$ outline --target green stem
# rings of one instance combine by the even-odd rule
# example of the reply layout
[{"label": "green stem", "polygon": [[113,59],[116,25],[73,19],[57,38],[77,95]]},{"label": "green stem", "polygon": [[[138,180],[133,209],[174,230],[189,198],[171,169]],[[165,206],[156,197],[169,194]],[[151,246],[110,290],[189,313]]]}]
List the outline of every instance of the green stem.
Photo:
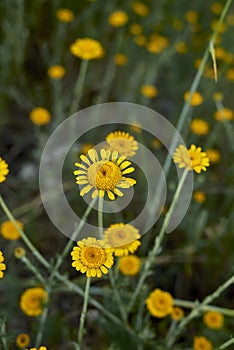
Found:
[{"label": "green stem", "polygon": [[26,256],[23,256],[21,259],[26,266],[29,270],[30,271],[32,272],[43,285],[46,285],[45,279],[44,278],[39,271],[32,263],[31,260],[30,262]]},{"label": "green stem", "polygon": [[82,311],[80,318],[80,322],[78,334],[78,339],[79,349],[81,349],[83,336],[84,332],[84,325],[86,317],[88,303],[89,295],[90,285],[91,279],[89,276],[86,281],[86,285],[85,290],[84,299]]},{"label": "green stem", "polygon": [[112,272],[110,268],[109,273],[109,277],[114,294],[116,302],[118,306],[120,313],[121,316],[124,322],[128,321],[127,320],[127,316],[124,305],[123,304],[120,295],[116,286],[115,280]]},{"label": "green stem", "polygon": [[233,338],[229,340],[214,350],[221,350],[225,349],[231,345],[234,344],[234,338]]},{"label": "green stem", "polygon": [[3,346],[3,350],[8,350],[8,347],[6,337],[6,325],[5,320],[1,320],[0,318],[1,327],[0,328],[1,338],[1,342]]},{"label": "green stem", "polygon": [[88,66],[88,60],[82,60],[78,77],[76,82],[74,94],[74,97],[71,103],[70,112],[71,114],[75,113],[79,109],[79,105],[82,95],[84,84]]},{"label": "green stem", "polygon": [[[225,308],[219,307],[212,305],[205,305],[202,307],[202,311],[213,311],[221,313],[226,316],[233,317],[234,317],[234,310]],[[186,308],[192,309],[197,306],[197,304],[196,302],[186,301],[187,300],[174,299],[174,305]]]},{"label": "green stem", "polygon": [[200,314],[206,305],[207,307],[212,301],[220,296],[228,287],[234,283],[234,275],[228,279],[225,283],[220,286],[211,294],[206,297],[202,303],[197,302],[195,306],[188,316],[182,319],[180,323],[178,325],[174,332],[171,336],[167,343],[168,347],[171,347],[174,343],[176,339],[181,333],[182,331],[189,322],[200,315]]},{"label": "green stem", "polygon": [[102,239],[103,237],[103,198],[101,197],[99,197],[98,204],[98,222],[99,234],[99,238]]},{"label": "green stem", "polygon": [[[38,348],[40,346],[44,330],[46,321],[48,316],[49,307],[49,303],[47,299],[46,305],[44,307],[43,312],[40,318],[40,321],[37,335],[35,343],[35,347]],[[50,286],[47,286],[46,290],[47,292],[47,297],[49,300],[50,296]]]},{"label": "green stem", "polygon": [[17,224],[16,220],[8,208],[5,202],[2,197],[1,195],[0,197],[0,204],[7,217],[8,217],[10,221],[12,221],[15,226],[20,233],[20,235],[26,245],[32,253],[37,259],[39,261],[40,261],[43,266],[49,269],[50,269],[50,265],[39,252],[34,245],[33,245],[24,232]]},{"label": "green stem", "polygon": [[161,249],[161,245],[164,237],[166,228],[168,225],[172,216],[173,212],[181,191],[187,175],[188,170],[184,170],[184,171],[180,179],[180,181],[175,192],[171,205],[166,215],[160,230],[159,234],[155,239],[154,246],[152,250],[150,251],[148,256],[145,262],[142,273],[134,292],[129,304],[129,309],[128,307],[129,312],[130,312],[135,303],[138,296],[146,278],[148,275],[153,262],[155,258],[159,253]]}]

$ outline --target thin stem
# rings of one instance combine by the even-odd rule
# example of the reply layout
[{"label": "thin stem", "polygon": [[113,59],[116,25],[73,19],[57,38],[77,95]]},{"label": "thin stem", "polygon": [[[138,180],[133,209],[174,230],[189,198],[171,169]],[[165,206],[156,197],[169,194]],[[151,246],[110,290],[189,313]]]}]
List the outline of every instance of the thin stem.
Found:
[{"label": "thin stem", "polygon": [[39,271],[36,266],[33,265],[31,261],[29,261],[29,259],[25,256],[24,255],[21,259],[26,266],[29,270],[30,271],[32,272],[43,285],[46,285],[45,279],[44,278]]},{"label": "thin stem", "polygon": [[84,326],[87,310],[89,295],[90,285],[91,279],[89,276],[86,281],[86,285],[85,290],[84,299],[82,311],[80,318],[80,324],[78,332],[78,339],[79,349],[81,349],[83,336],[84,332]]},{"label": "thin stem", "polygon": [[10,221],[12,221],[15,226],[20,233],[20,235],[26,245],[35,257],[40,261],[42,265],[49,269],[50,269],[50,265],[39,252],[34,245],[33,245],[24,232],[18,225],[14,217],[8,208],[5,202],[2,197],[1,195],[0,197],[0,204],[7,217],[8,217]]},{"label": "thin stem", "polygon": [[78,77],[76,82],[74,94],[74,97],[71,103],[70,113],[72,114],[76,112],[79,108],[79,104],[81,99],[84,85],[86,75],[88,66],[88,60],[82,60]]},{"label": "thin stem", "polygon": [[[210,304],[202,306],[202,311],[213,311],[221,313],[226,316],[233,317],[234,317],[234,310],[215,306],[213,305],[208,305]],[[174,299],[174,305],[186,308],[192,309],[197,306],[197,304],[196,302],[186,301],[187,300]]]},{"label": "thin stem", "polygon": [[99,197],[98,204],[98,222],[99,234],[99,238],[102,239],[103,237],[103,198],[101,197]]},{"label": "thin stem", "polygon": [[8,350],[8,347],[6,337],[6,325],[4,320],[0,320],[1,324],[0,332],[1,334],[1,342],[3,346],[3,350]]},{"label": "thin stem", "polygon": [[[46,305],[44,307],[43,312],[40,318],[40,321],[37,335],[35,345],[36,348],[40,346],[44,330],[46,321],[48,316],[49,306],[49,302],[47,301]],[[50,296],[50,286],[47,286],[46,290],[47,292],[47,298],[51,297]]]},{"label": "thin stem", "polygon": [[233,338],[229,340],[214,350],[221,350],[225,349],[231,345],[234,344],[234,338]]},{"label": "thin stem", "polygon": [[120,295],[116,286],[115,280],[112,272],[110,268],[109,273],[109,278],[111,283],[115,298],[117,304],[120,312],[120,314],[124,322],[126,322],[127,318],[127,317],[124,305],[123,304]]},{"label": "thin stem", "polygon": [[165,233],[166,228],[168,225],[172,216],[175,206],[177,202],[188,172],[189,171],[185,170],[184,171],[180,179],[180,181],[175,192],[171,205],[166,215],[160,230],[159,234],[155,239],[154,246],[152,250],[150,251],[148,256],[145,262],[142,273],[132,297],[130,301],[128,310],[130,312],[135,303],[138,296],[146,278],[148,276],[152,263],[154,259],[159,253],[161,249],[161,244],[163,240]]}]

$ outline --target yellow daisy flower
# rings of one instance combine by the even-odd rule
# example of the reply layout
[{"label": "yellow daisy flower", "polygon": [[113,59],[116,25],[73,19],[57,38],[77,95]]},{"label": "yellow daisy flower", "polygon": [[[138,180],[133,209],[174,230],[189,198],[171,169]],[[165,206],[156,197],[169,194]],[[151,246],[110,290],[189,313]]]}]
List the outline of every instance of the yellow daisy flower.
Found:
[{"label": "yellow daisy flower", "polygon": [[152,85],[146,84],[141,87],[141,92],[143,96],[149,98],[153,98],[157,96],[158,95],[158,91],[157,88]]},{"label": "yellow daisy flower", "polygon": [[22,310],[26,315],[31,316],[39,316],[42,314],[44,306],[47,300],[47,292],[41,287],[32,287],[34,288],[29,288],[25,290],[20,299],[20,306]]},{"label": "yellow daisy flower", "polygon": [[198,203],[202,203],[205,202],[206,198],[206,194],[202,191],[195,191],[193,195],[194,200]]},{"label": "yellow daisy flower", "polygon": [[155,289],[154,291],[150,293],[149,297],[146,300],[147,309],[148,309],[151,315],[155,317],[162,318],[172,313],[173,307],[173,298],[170,293],[163,291],[159,289]]},{"label": "yellow daisy flower", "polygon": [[6,265],[2,262],[4,262],[4,257],[2,251],[0,251],[0,279],[3,278],[4,275],[3,271],[6,270]]},{"label": "yellow daisy flower", "polygon": [[210,163],[213,163],[214,164],[219,162],[221,157],[220,152],[218,150],[211,148],[207,150],[206,149],[206,153],[210,161]]},{"label": "yellow daisy flower", "polygon": [[209,159],[206,154],[206,153],[201,151],[201,147],[196,147],[195,145],[191,145],[189,150],[183,145],[179,145],[176,149],[173,155],[173,159],[176,164],[178,164],[179,168],[186,168],[188,171],[193,170],[197,173],[201,173],[202,169],[204,171],[208,170],[205,168],[210,165],[209,163]]},{"label": "yellow daisy flower", "polygon": [[206,135],[209,131],[209,124],[204,120],[200,118],[195,118],[191,121],[190,126],[190,128],[193,132],[194,133],[198,135]]},{"label": "yellow daisy flower", "polygon": [[124,54],[118,53],[120,54],[116,54],[114,57],[114,60],[115,64],[119,66],[123,66],[127,64],[128,59],[126,55]]},{"label": "yellow daisy flower", "polygon": [[132,4],[132,8],[133,12],[142,17],[144,17],[148,15],[149,14],[149,10],[148,6],[147,6],[143,3],[139,1],[134,1]]},{"label": "yellow daisy flower", "polygon": [[223,94],[220,92],[216,92],[212,94],[214,95],[212,96],[215,102],[216,101],[222,101],[223,99]]},{"label": "yellow daisy flower", "polygon": [[184,312],[182,308],[178,307],[173,307],[172,309],[171,316],[173,320],[177,321],[184,317]]},{"label": "yellow daisy flower", "polygon": [[143,29],[142,25],[141,25],[137,23],[132,23],[129,28],[130,33],[134,35],[138,35],[142,33]]},{"label": "yellow daisy flower", "polygon": [[150,39],[146,46],[146,48],[149,52],[157,54],[161,53],[165,48],[169,46],[169,42],[168,38],[165,37],[157,34],[152,34],[154,35],[151,35]]},{"label": "yellow daisy flower", "polygon": [[51,116],[48,110],[42,107],[36,107],[31,111],[29,116],[32,122],[37,125],[39,126],[48,124],[50,122]]},{"label": "yellow daisy flower", "polygon": [[109,199],[114,200],[116,196],[123,196],[123,192],[121,192],[119,188],[127,189],[136,184],[136,180],[123,176],[134,171],[134,167],[128,167],[132,164],[123,156],[119,157],[117,151],[112,152],[107,150],[100,149],[100,156],[94,148],[88,151],[88,156],[81,155],[80,158],[83,163],[74,163],[80,170],[75,170],[73,174],[77,175],[76,182],[79,185],[85,185],[80,192],[80,195],[83,196],[90,191],[93,190],[91,197],[96,198],[97,196],[102,197],[107,193]]},{"label": "yellow daisy flower", "polygon": [[45,346],[40,346],[38,349],[34,347],[29,349],[30,350],[47,350],[47,347]]},{"label": "yellow daisy flower", "polygon": [[205,313],[203,319],[204,322],[209,328],[214,329],[219,329],[223,327],[224,319],[223,315],[221,313],[213,311],[209,311]]},{"label": "yellow daisy flower", "polygon": [[[202,105],[203,99],[202,95],[198,92],[194,92],[192,95],[192,97],[190,101],[190,105],[193,106],[199,106],[201,103]],[[188,92],[187,90],[184,94],[184,100],[187,100],[189,98],[190,94],[189,90]]]},{"label": "yellow daisy flower", "polygon": [[64,67],[60,65],[52,65],[54,66],[50,66],[47,71],[48,76],[52,79],[56,80],[60,79],[64,77],[65,73],[66,72]]},{"label": "yellow daisy flower", "polygon": [[128,16],[126,12],[119,10],[115,10],[117,11],[112,12],[108,18],[108,22],[111,26],[116,27],[120,27],[124,26],[127,22],[128,20]]},{"label": "yellow daisy flower", "polygon": [[29,345],[30,341],[30,339],[29,335],[25,333],[23,333],[19,334],[16,338],[16,344],[18,347],[23,349],[24,348]]},{"label": "yellow daisy flower", "polygon": [[[4,222],[1,225],[0,231],[2,235],[5,239],[14,240],[18,239],[20,237],[20,233],[12,221],[8,220]],[[24,225],[23,224],[23,223],[18,220],[16,220],[18,226],[22,229]]]},{"label": "yellow daisy flower", "polygon": [[104,50],[100,42],[94,39],[88,38],[80,38],[70,45],[70,50],[71,52],[74,56],[84,60],[90,60],[102,58],[104,54]]},{"label": "yellow daisy flower", "polygon": [[129,253],[133,253],[137,250],[141,243],[138,239],[140,238],[139,230],[137,229],[132,225],[128,224],[118,223],[119,224],[114,224],[110,225],[110,227],[104,231],[104,238],[111,247],[114,248],[114,252],[115,256],[125,256],[129,254]]},{"label": "yellow daisy flower", "polygon": [[231,109],[227,108],[223,108],[218,110],[217,110],[214,115],[216,120],[220,121],[227,120],[229,121],[233,119],[233,113]]},{"label": "yellow daisy flower", "polygon": [[121,156],[130,157],[134,156],[138,148],[138,144],[134,137],[128,133],[120,131],[114,131],[116,132],[112,132],[106,136],[106,140],[109,146],[111,151],[117,151]]},{"label": "yellow daisy flower", "polygon": [[20,259],[26,255],[26,252],[24,248],[22,247],[16,247],[14,252],[14,256],[19,259]]},{"label": "yellow daisy flower", "polygon": [[213,348],[212,344],[206,337],[202,336],[196,336],[194,339],[193,345],[193,349],[196,350],[212,350]]},{"label": "yellow daisy flower", "polygon": [[7,174],[9,173],[8,165],[0,156],[0,183],[4,182],[6,179]]},{"label": "yellow daisy flower", "polygon": [[127,255],[129,256],[124,256],[120,257],[118,267],[121,273],[127,276],[132,276],[136,275],[140,271],[140,267],[141,263],[139,258],[135,255]]},{"label": "yellow daisy flower", "polygon": [[70,9],[62,8],[58,10],[57,9],[56,15],[57,19],[62,22],[67,23],[68,23],[72,22],[74,18],[74,14]]},{"label": "yellow daisy flower", "polygon": [[113,253],[113,249],[111,249],[109,245],[103,240],[97,240],[96,238],[88,237],[87,239],[83,239],[77,242],[77,246],[74,247],[71,253],[72,259],[73,261],[72,266],[76,268],[76,270],[86,274],[87,277],[100,277],[104,274],[108,274],[108,269],[110,269],[114,263]]},{"label": "yellow daisy flower", "polygon": [[211,12],[213,12],[213,13],[218,15],[219,14],[222,12],[223,8],[223,4],[222,4],[218,2],[214,2],[216,3],[212,3],[211,6]]}]

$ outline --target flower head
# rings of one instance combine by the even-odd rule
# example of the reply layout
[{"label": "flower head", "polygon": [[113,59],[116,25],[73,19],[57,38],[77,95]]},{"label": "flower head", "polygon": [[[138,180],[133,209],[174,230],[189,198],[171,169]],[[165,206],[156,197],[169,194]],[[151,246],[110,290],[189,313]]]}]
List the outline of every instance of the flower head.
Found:
[{"label": "flower head", "polygon": [[102,58],[104,54],[104,50],[100,42],[94,39],[88,38],[80,38],[75,41],[75,42],[71,44],[70,49],[71,53],[75,56],[80,58],[81,59],[86,60],[90,60]]},{"label": "flower head", "polygon": [[65,74],[65,68],[63,66],[59,65],[52,65],[54,66],[50,66],[47,71],[48,76],[52,79],[57,80],[63,78]]},{"label": "flower head", "polygon": [[143,3],[139,1],[134,1],[132,4],[132,8],[133,12],[134,12],[138,15],[142,17],[144,17],[148,15],[149,13],[149,8]]},{"label": "flower head", "polygon": [[119,10],[115,10],[117,11],[112,12],[108,18],[108,22],[111,26],[116,27],[120,27],[124,26],[127,22],[128,20],[128,16],[126,12]]},{"label": "flower head", "polygon": [[137,35],[141,34],[143,29],[142,27],[143,26],[137,23],[132,23],[134,24],[131,24],[129,29],[131,34],[136,35]]},{"label": "flower head", "polygon": [[219,121],[227,120],[229,121],[233,119],[233,113],[231,109],[227,108],[222,108],[215,112],[215,119]]},{"label": "flower head", "polygon": [[196,336],[194,339],[193,345],[193,349],[196,350],[212,350],[213,348],[212,344],[206,337],[202,336]]},{"label": "flower head", "polygon": [[77,246],[74,247],[71,253],[73,261],[72,266],[76,268],[76,270],[86,274],[87,277],[100,277],[104,274],[108,274],[108,269],[110,269],[114,263],[113,253],[113,249],[111,249],[109,245],[103,240],[97,240],[96,238],[88,237],[87,239],[83,239],[77,242]]},{"label": "flower head", "polygon": [[[5,239],[14,240],[18,239],[20,237],[20,233],[13,222],[9,220],[5,221],[1,224],[1,226],[0,231],[2,235]],[[22,229],[23,227],[23,223],[17,220],[16,221],[17,225]]]},{"label": "flower head", "polygon": [[[202,105],[203,99],[202,95],[198,92],[194,92],[192,95],[190,102],[190,105],[193,106],[199,106],[201,103]],[[184,100],[188,100],[190,96],[190,92],[188,91],[184,93]]]},{"label": "flower head", "polygon": [[35,348],[31,348],[28,350],[47,350],[47,347],[45,346],[40,346],[38,349],[34,347]]},{"label": "flower head", "polygon": [[130,157],[134,156],[138,148],[138,144],[135,140],[133,136],[128,133],[119,131],[115,131],[107,135],[106,140],[108,144],[108,145],[112,151],[117,151],[121,156]]},{"label": "flower head", "polygon": [[140,267],[141,263],[139,258],[135,255],[127,255],[129,256],[124,256],[120,257],[118,267],[121,273],[127,276],[133,276],[137,274],[140,270]]},{"label": "flower head", "polygon": [[19,259],[23,258],[26,254],[26,252],[24,248],[22,247],[16,247],[14,252],[14,256]]},{"label": "flower head", "polygon": [[58,10],[57,9],[56,16],[57,17],[59,21],[66,23],[68,23],[72,22],[74,18],[74,14],[70,9],[62,8]]},{"label": "flower head", "polygon": [[41,287],[32,287],[34,288],[29,288],[25,290],[23,294],[21,296],[20,302],[20,306],[22,310],[26,315],[31,316],[39,316],[42,314],[44,306],[47,300],[47,292]]},{"label": "flower head", "polygon": [[168,38],[165,37],[157,34],[153,34],[150,38],[150,39],[146,47],[147,50],[152,53],[158,54],[162,52],[167,46],[168,48],[169,42]]},{"label": "flower head", "polygon": [[190,128],[193,132],[194,133],[198,135],[206,135],[209,131],[209,125],[205,120],[198,118],[194,118],[190,124]]},{"label": "flower head", "polygon": [[0,251],[0,279],[3,278],[4,275],[3,271],[6,270],[6,265],[2,262],[4,262],[4,257],[2,251]]},{"label": "flower head", "polygon": [[134,167],[129,167],[131,164],[131,162],[125,160],[125,156],[118,158],[118,151],[106,151],[103,149],[100,150],[100,156],[94,148],[88,151],[88,156],[81,155],[80,157],[83,163],[74,163],[80,169],[74,171],[74,174],[77,175],[76,180],[77,185],[85,185],[81,191],[80,190],[80,195],[83,196],[90,191],[93,190],[91,197],[96,198],[97,196],[104,197],[106,192],[110,200],[114,200],[115,196],[123,196],[123,194],[118,188],[124,188],[126,189],[132,187],[136,182],[134,179],[123,176],[130,173],[134,171]]},{"label": "flower head", "polygon": [[157,88],[152,85],[144,85],[141,87],[141,91],[142,95],[148,98],[153,98],[157,96],[158,95],[158,91]]},{"label": "flower head", "polygon": [[114,247],[114,252],[115,256],[125,256],[136,251],[140,245],[142,243],[138,240],[140,237],[139,231],[132,225],[128,224],[118,223],[120,224],[112,224],[109,228],[104,231],[104,238],[113,249]]},{"label": "flower head", "polygon": [[211,148],[207,150],[206,149],[206,153],[210,161],[210,163],[213,163],[214,164],[219,162],[221,157],[220,154],[220,152],[218,150]]},{"label": "flower head", "polygon": [[162,318],[172,313],[173,307],[173,298],[170,293],[163,291],[159,289],[155,289],[154,291],[150,293],[149,297],[146,300],[146,304],[150,314],[156,317]]},{"label": "flower head", "polygon": [[4,182],[6,179],[7,174],[9,173],[8,165],[0,156],[0,183]]},{"label": "flower head", "polygon": [[124,54],[118,53],[120,54],[116,54],[114,57],[114,60],[115,64],[119,66],[123,66],[127,64],[128,59],[126,55]]},{"label": "flower head", "polygon": [[173,320],[177,321],[184,317],[184,312],[182,308],[178,307],[173,307],[172,309],[171,316]]},{"label": "flower head", "polygon": [[193,195],[193,197],[197,203],[201,203],[205,202],[206,198],[206,194],[202,191],[195,191]]},{"label": "flower head", "polygon": [[39,126],[48,124],[50,122],[51,116],[48,110],[42,107],[36,107],[31,111],[29,116],[32,122],[37,125]]},{"label": "flower head", "polygon": [[30,341],[30,339],[29,335],[25,333],[23,333],[19,334],[16,338],[16,344],[18,347],[23,349],[24,348],[29,345]]},{"label": "flower head", "polygon": [[183,145],[179,145],[176,149],[173,155],[173,159],[175,163],[177,163],[179,168],[186,168],[188,171],[193,170],[197,173],[201,173],[202,170],[206,172],[206,166],[207,168],[210,164],[209,163],[209,159],[206,154],[206,153],[201,151],[201,147],[196,147],[195,145],[191,145],[189,150]]},{"label": "flower head", "polygon": [[204,322],[209,328],[214,329],[218,329],[222,328],[224,322],[224,318],[222,314],[218,312],[213,311],[209,311],[205,313],[203,319]]}]

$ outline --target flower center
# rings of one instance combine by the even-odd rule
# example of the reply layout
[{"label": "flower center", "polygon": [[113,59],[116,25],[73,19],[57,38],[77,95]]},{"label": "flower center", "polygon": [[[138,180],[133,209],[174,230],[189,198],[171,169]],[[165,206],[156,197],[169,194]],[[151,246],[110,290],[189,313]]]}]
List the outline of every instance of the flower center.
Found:
[{"label": "flower center", "polygon": [[105,254],[103,249],[98,247],[87,247],[84,249],[83,256],[84,264],[90,268],[96,268],[101,266],[105,261]]},{"label": "flower center", "polygon": [[190,155],[192,166],[200,165],[201,163],[201,159],[200,155],[196,154],[198,153],[192,152],[191,151]]},{"label": "flower center", "polygon": [[108,142],[112,148],[116,149],[117,150],[121,153],[126,152],[124,153],[131,151],[131,147],[132,141],[127,139],[121,138],[117,139],[109,140]]},{"label": "flower center", "polygon": [[122,178],[122,174],[120,168],[114,163],[110,161],[100,161],[91,165],[88,169],[87,174],[89,183],[97,188],[97,189],[102,190],[113,190],[121,179]]}]

